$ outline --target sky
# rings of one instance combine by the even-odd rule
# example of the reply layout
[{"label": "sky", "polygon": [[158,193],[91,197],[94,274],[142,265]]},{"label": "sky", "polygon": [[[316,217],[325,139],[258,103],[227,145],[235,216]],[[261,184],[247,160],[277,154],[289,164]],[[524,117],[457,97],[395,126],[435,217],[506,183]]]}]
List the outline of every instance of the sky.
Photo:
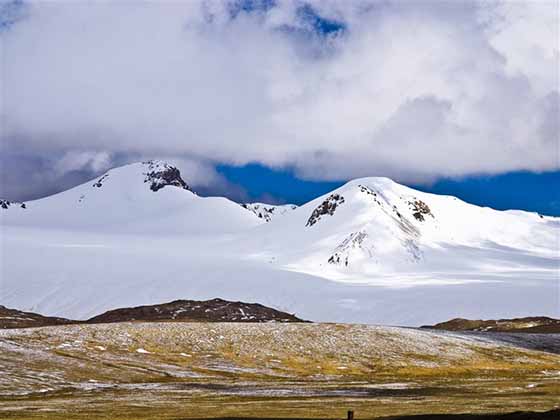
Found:
[{"label": "sky", "polygon": [[385,176],[422,190],[454,195],[474,203],[501,209],[517,208],[560,216],[560,184],[559,2],[543,1],[268,0],[112,1],[64,1],[0,0],[0,196],[15,200],[27,200],[49,195],[86,181],[112,167],[148,158],[164,159],[176,164],[194,189],[206,195],[225,195],[238,201],[305,202],[355,177]]}]

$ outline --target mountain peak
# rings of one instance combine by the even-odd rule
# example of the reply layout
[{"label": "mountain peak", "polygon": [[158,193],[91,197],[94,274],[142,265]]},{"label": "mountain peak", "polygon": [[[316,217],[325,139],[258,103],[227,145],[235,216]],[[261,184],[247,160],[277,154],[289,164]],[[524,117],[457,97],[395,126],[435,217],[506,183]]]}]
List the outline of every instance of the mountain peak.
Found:
[{"label": "mountain peak", "polygon": [[346,187],[351,188],[358,186],[365,186],[377,189],[382,191],[386,190],[405,189],[410,189],[410,188],[398,183],[392,179],[387,177],[361,177],[363,178],[358,178],[348,181],[342,188]]},{"label": "mountain peak", "polygon": [[146,183],[150,183],[150,189],[155,192],[167,186],[175,186],[192,192],[192,190],[182,178],[179,169],[165,162],[156,160],[150,160],[141,163],[146,167],[146,177],[144,181]]},{"label": "mountain peak", "polygon": [[122,178],[130,175],[137,180],[138,174],[143,180],[143,182],[148,184],[151,191],[156,192],[167,186],[172,186],[187,190],[192,192],[192,190],[182,178],[178,168],[164,161],[156,160],[147,160],[149,161],[138,162],[111,169],[95,180],[92,186],[98,188],[102,188],[105,182],[114,177]]}]

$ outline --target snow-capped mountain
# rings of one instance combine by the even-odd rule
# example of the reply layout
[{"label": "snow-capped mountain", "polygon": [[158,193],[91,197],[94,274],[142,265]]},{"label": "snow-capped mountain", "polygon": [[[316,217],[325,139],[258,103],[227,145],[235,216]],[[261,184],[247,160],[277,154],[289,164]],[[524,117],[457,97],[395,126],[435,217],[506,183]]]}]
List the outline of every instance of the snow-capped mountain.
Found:
[{"label": "snow-capped mountain", "polygon": [[560,219],[522,211],[498,211],[469,204],[454,197],[424,193],[396,183],[387,178],[364,178],[351,181],[330,193],[302,206],[287,216],[274,222],[264,234],[266,238],[264,250],[297,270],[335,279],[346,278],[368,282],[379,273],[406,273],[411,276],[438,271],[476,270],[478,275],[503,269],[512,272],[526,264],[538,270],[543,269],[541,257],[554,259],[558,257],[558,244],[560,229]]},{"label": "snow-capped mountain", "polygon": [[161,162],[150,161],[113,169],[97,179],[48,198],[0,208],[2,227],[0,305],[51,315],[83,319],[106,310],[183,299],[211,299],[216,297],[259,303],[312,320],[365,322],[410,325],[430,324],[452,318],[500,318],[537,315],[560,316],[558,272],[560,219],[521,211],[498,211],[471,205],[453,197],[422,193],[384,178],[366,178],[355,180],[298,208],[258,204],[241,205],[220,197],[203,198],[192,192],[176,168]]},{"label": "snow-capped mountain", "polygon": [[266,222],[270,222],[273,218],[287,214],[297,208],[297,206],[292,204],[278,205],[272,205],[261,203],[243,203],[242,207],[250,211],[260,218],[266,221]]},{"label": "snow-capped mountain", "polygon": [[181,177],[178,169],[164,162],[156,161],[149,161],[116,168],[89,182],[66,191],[46,198],[25,203],[25,209],[22,205],[10,206],[8,210],[0,213],[3,225],[39,226],[45,228],[62,228],[83,231],[104,231],[134,233],[148,232],[156,234],[169,233],[206,233],[236,231],[258,225],[259,221],[235,203],[222,197],[201,197],[196,195]]}]

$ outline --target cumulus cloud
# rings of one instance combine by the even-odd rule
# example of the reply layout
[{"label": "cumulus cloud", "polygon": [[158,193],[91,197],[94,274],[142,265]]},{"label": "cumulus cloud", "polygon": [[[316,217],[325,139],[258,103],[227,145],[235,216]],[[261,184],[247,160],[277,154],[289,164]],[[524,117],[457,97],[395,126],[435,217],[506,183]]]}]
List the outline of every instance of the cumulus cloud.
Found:
[{"label": "cumulus cloud", "polygon": [[[15,150],[25,156],[58,153],[63,157],[52,161],[53,171],[92,171],[137,156],[172,156],[210,168],[217,163],[240,165],[255,161],[274,168],[290,167],[301,177],[313,179],[342,179],[372,175],[387,175],[401,181],[420,182],[440,177],[519,170],[542,171],[558,169],[559,53],[559,14],[557,1],[519,2],[429,2],[344,0],[221,1],[195,0],[187,2],[14,2],[0,20],[3,155]],[[208,172],[217,185],[225,185],[223,179]]]}]

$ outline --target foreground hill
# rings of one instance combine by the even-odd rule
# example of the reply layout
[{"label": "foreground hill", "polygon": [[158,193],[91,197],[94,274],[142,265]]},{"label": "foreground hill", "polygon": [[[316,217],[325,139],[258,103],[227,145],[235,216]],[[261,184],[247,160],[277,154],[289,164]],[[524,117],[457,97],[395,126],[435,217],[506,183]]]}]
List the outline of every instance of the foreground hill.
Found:
[{"label": "foreground hill", "polygon": [[13,328],[18,328],[37,327],[53,325],[60,325],[69,324],[75,322],[71,320],[63,318],[42,316],[42,315],[30,312],[25,312],[14,309],[7,308],[1,305],[0,306],[0,329]]},{"label": "foreground hill", "polygon": [[560,333],[560,320],[547,317],[525,317],[523,318],[492,320],[471,320],[459,318],[429,326],[422,327],[428,328],[452,331],[470,331],[493,332],[508,332],[531,333],[552,333],[556,334]]},{"label": "foreground hill", "polygon": [[558,405],[560,366],[560,355],[532,350],[533,346],[560,347],[560,335],[516,334],[526,341],[513,345],[506,334],[459,333],[360,325],[293,323],[133,323],[54,326],[32,329],[0,330],[0,417],[23,419],[172,419],[216,417],[277,418],[342,418],[351,408],[359,419],[426,413],[489,413],[551,410]]},{"label": "foreground hill", "polygon": [[172,302],[160,304],[135,307],[114,309],[93,317],[85,321],[80,321],[54,317],[48,317],[30,312],[25,312],[0,306],[0,329],[36,327],[71,324],[129,322],[133,321],[152,322],[158,321],[181,322],[250,322],[254,323],[263,322],[305,322],[296,316],[254,303],[232,302],[217,298],[206,301],[178,300]]},{"label": "foreground hill", "polygon": [[258,204],[242,206],[224,198],[197,196],[175,167],[164,162],[149,161],[113,169],[95,180],[48,198],[0,208],[2,236],[2,281],[0,285],[0,301],[3,305],[71,319],[86,319],[112,309],[169,302],[185,296],[202,301],[218,296],[231,301],[255,302],[314,321],[358,322],[417,326],[455,317],[497,319],[534,314],[560,318],[558,274],[560,219],[521,211],[497,211],[472,205],[452,197],[423,193],[381,177],[357,179],[298,208],[269,207]]},{"label": "foreground hill", "polygon": [[291,314],[275,310],[259,304],[227,301],[218,298],[206,301],[177,300],[169,303],[111,310],[88,320],[87,323],[101,323],[135,321],[172,321],[197,322],[304,322]]}]

